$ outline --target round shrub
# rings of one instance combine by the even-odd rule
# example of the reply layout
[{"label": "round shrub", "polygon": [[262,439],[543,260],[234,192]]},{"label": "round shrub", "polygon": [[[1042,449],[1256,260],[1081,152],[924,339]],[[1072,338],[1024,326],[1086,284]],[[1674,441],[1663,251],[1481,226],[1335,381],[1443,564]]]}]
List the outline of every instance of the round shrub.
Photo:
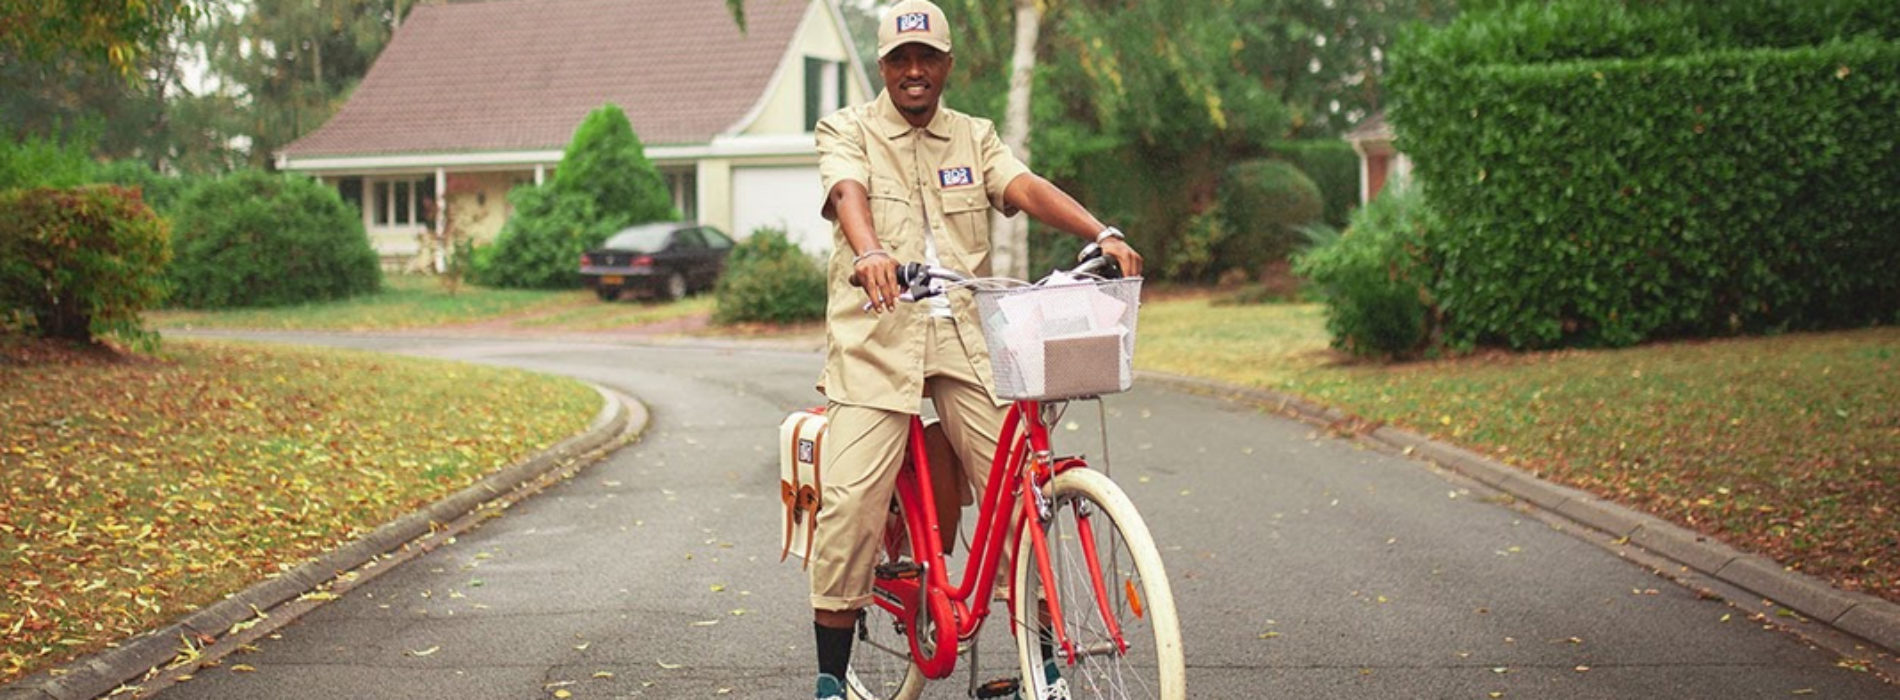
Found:
[{"label": "round shrub", "polygon": [[715,290],[716,309],[713,318],[716,323],[756,322],[789,323],[819,320],[824,317],[827,299],[826,277],[819,264],[790,241],[782,229],[760,228],[734,247],[727,261],[726,269]]},{"label": "round shrub", "polygon": [[1265,159],[1244,161],[1229,168],[1218,192],[1223,232],[1216,246],[1215,274],[1233,266],[1254,273],[1268,263],[1286,259],[1300,238],[1299,229],[1320,219],[1324,211],[1323,198],[1316,184],[1296,167],[1287,161]]},{"label": "round shrub", "polygon": [[1295,165],[1317,185],[1324,203],[1322,219],[1326,225],[1342,228],[1348,225],[1351,211],[1358,207],[1360,192],[1360,159],[1352,145],[1339,137],[1278,142],[1271,147],[1274,155]]},{"label": "round shrub", "polygon": [[139,313],[157,304],[162,296],[161,272],[170,254],[168,247],[169,227],[131,190],[114,186],[88,186],[71,189],[32,188],[0,191],[0,312],[17,313],[31,319],[31,326],[43,336],[86,342],[108,332],[137,342],[150,339],[140,326]]},{"label": "round shrub", "polygon": [[244,171],[194,185],[174,209],[174,259],[170,274],[173,304],[194,308],[264,307],[337,299],[378,291],[382,281],[376,253],[371,247],[358,214],[340,199],[335,190],[305,177]]},{"label": "round shrub", "polygon": [[1328,313],[1327,325],[1333,346],[1359,356],[1410,357],[1427,348],[1437,330],[1429,291],[1434,272],[1423,243],[1431,220],[1422,198],[1412,190],[1387,191],[1366,206],[1355,211],[1349,230],[1337,239],[1315,236],[1316,245],[1295,257],[1294,270],[1320,287]]}]

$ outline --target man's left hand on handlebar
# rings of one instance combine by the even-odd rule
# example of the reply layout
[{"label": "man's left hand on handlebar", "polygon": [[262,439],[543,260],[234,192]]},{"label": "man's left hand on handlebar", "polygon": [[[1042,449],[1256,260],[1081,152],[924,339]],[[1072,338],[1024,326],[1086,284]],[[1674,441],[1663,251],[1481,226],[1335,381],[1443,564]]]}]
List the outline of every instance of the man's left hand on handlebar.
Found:
[{"label": "man's left hand on handlebar", "polygon": [[1103,254],[1115,260],[1125,277],[1137,277],[1142,275],[1142,256],[1120,238],[1109,237],[1100,244]]}]

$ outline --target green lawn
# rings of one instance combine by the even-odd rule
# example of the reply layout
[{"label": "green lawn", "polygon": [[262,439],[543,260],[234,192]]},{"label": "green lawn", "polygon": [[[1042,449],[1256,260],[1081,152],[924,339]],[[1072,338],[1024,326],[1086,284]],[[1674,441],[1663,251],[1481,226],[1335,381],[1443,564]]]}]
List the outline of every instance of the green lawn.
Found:
[{"label": "green lawn", "polygon": [[1479,355],[1454,360],[1387,365],[1350,362],[1327,350],[1323,309],[1315,305],[1213,306],[1204,298],[1145,303],[1140,317],[1137,366],[1300,395],[1360,416],[1429,434],[1712,535],[1848,588],[1900,601],[1900,358],[1900,328],[1657,344],[1618,350]]},{"label": "green lawn", "polygon": [[581,290],[548,291],[495,289],[467,286],[452,294],[431,277],[390,275],[385,278],[386,288],[380,293],[340,301],[281,308],[223,311],[164,310],[146,314],[148,323],[157,329],[188,328],[233,328],[290,330],[384,330],[465,324],[506,319],[524,319],[600,304],[591,293]]}]

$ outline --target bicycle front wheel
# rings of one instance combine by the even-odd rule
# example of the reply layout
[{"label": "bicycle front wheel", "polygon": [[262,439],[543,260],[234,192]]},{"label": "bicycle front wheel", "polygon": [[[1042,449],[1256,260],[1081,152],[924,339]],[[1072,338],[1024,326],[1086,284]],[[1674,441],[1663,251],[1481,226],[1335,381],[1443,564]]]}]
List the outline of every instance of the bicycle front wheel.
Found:
[{"label": "bicycle front wheel", "polygon": [[[1185,697],[1184,661],[1176,608],[1159,553],[1143,520],[1121,489],[1105,476],[1089,469],[1072,469],[1055,476],[1042,491],[1051,502],[1051,519],[1039,524],[1047,540],[1050,580],[1044,580],[1027,531],[1015,558],[1015,599],[1012,619],[1022,667],[1024,698],[1151,698],[1179,700]],[[1073,663],[1053,632],[1055,612],[1060,612],[1062,635],[1075,651]]]}]

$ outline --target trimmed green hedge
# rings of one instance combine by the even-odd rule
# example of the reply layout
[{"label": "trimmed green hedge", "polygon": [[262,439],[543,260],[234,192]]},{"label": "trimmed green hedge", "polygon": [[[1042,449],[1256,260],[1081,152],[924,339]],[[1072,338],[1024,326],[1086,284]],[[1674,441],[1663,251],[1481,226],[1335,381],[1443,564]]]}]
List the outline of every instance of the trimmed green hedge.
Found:
[{"label": "trimmed green hedge", "polygon": [[[1713,45],[1836,36],[1834,21],[1865,3],[1842,3],[1813,11],[1814,22],[1768,38],[1741,11],[1669,5],[1647,13],[1589,13],[1604,2],[1575,1],[1519,8],[1462,22],[1395,52],[1390,84],[1401,107],[1392,113],[1415,164],[1414,174],[1443,222],[1429,241],[1442,272],[1434,290],[1454,344],[1501,343],[1516,347],[1626,345],[1657,337],[1714,335],[1893,322],[1900,305],[1900,55],[1900,44],[1863,36],[1893,31],[1891,23],[1869,27],[1860,39],[1799,48],[1744,48],[1675,55]],[[1505,61],[1573,58],[1617,51],[1648,56],[1515,64]],[[1743,0],[1748,7],[1782,7],[1772,0]]]},{"label": "trimmed green hedge", "polygon": [[163,294],[161,271],[170,257],[168,224],[143,203],[136,191],[114,186],[87,186],[70,189],[35,188],[0,191],[0,312],[18,313],[30,319],[35,330],[43,336],[84,341],[109,332],[138,342],[152,338],[141,327],[139,313],[158,304]]},{"label": "trimmed green hedge", "polygon": [[1404,38],[1393,54],[1394,68],[1407,59],[1448,67],[1541,63],[1578,60],[1655,58],[1734,49],[1790,49],[1816,46],[1838,40],[1861,38],[1889,41],[1900,40],[1900,16],[1891,0],[1556,0],[1548,2],[1518,2],[1499,10],[1469,13],[1448,25]]}]

